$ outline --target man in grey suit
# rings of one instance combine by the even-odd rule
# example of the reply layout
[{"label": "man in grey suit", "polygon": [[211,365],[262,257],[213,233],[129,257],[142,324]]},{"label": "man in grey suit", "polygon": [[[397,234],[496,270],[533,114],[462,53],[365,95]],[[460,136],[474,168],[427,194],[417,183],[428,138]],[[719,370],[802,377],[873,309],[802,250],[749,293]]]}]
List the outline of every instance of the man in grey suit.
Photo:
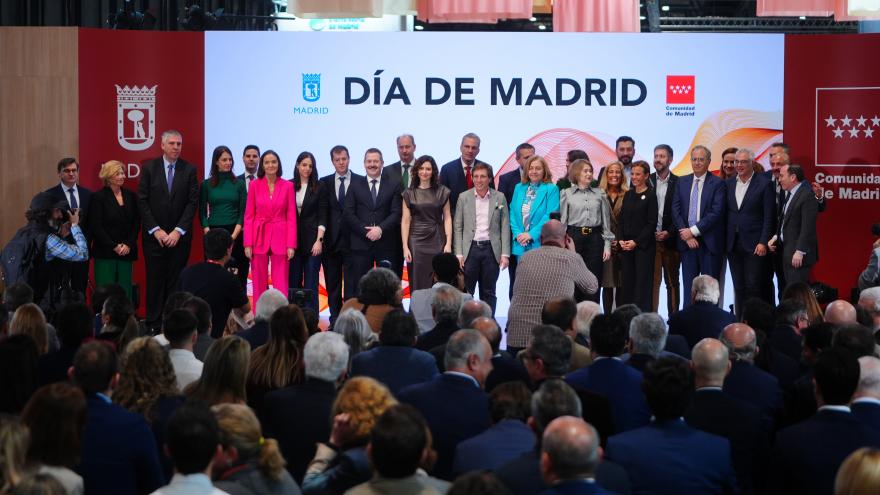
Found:
[{"label": "man in grey suit", "polygon": [[508,205],[503,193],[489,188],[491,171],[488,165],[481,163],[476,163],[471,172],[474,187],[461,194],[458,199],[454,219],[454,251],[464,271],[466,285],[469,292],[474,293],[478,281],[480,286],[479,299],[489,304],[494,314],[497,298],[495,289],[500,270],[507,268],[510,255],[510,231]]},{"label": "man in grey suit", "polygon": [[803,170],[799,165],[786,165],[781,168],[779,181],[786,194],[780,217],[778,233],[770,242],[772,251],[778,251],[781,246],[783,268],[786,285],[800,281],[807,283],[810,269],[818,261],[817,248],[816,221],[818,210],[818,203],[810,188],[810,184],[806,182]]}]

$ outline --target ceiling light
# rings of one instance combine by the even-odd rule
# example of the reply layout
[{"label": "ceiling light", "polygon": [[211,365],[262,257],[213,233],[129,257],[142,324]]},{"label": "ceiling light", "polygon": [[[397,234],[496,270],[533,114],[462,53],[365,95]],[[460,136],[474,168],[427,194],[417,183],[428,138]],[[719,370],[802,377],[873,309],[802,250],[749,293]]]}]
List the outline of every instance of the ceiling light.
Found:
[{"label": "ceiling light", "polygon": [[424,30],[424,26],[420,25],[415,25],[414,28],[416,30],[420,30],[418,31]]},{"label": "ceiling light", "polygon": [[670,6],[668,5],[663,5],[662,7],[661,5],[661,10],[665,12],[668,12],[670,10]]},{"label": "ceiling light", "polygon": [[529,20],[531,22],[536,22],[537,20],[537,18],[533,16],[534,17],[530,17]]},{"label": "ceiling light", "polygon": [[539,24],[541,25],[538,25],[538,29],[543,31],[547,29],[547,26],[543,24]]}]

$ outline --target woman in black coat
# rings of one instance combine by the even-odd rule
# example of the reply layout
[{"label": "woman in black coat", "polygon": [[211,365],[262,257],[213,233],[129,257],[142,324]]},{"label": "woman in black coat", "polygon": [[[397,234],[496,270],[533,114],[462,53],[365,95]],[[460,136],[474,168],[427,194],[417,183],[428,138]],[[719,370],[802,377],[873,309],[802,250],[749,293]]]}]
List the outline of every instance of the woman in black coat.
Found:
[{"label": "woman in black coat", "polygon": [[658,219],[658,206],[655,192],[648,185],[650,170],[648,164],[643,161],[636,161],[632,167],[631,187],[624,197],[619,223],[620,229],[620,255],[622,267],[621,286],[617,301],[618,306],[634,302],[644,313],[652,311],[652,295],[654,264],[656,245],[654,235]]},{"label": "woman in black coat", "polygon": [[328,196],[322,182],[318,181],[315,157],[312,153],[306,151],[299,154],[294,171],[294,186],[297,209],[297,249],[290,265],[289,283],[291,288],[303,288],[311,291],[311,296],[305,301],[305,306],[319,312],[318,301],[318,284],[324,233],[326,229],[328,209]]},{"label": "woman in black coat", "polygon": [[92,196],[89,212],[89,224],[93,240],[92,247],[92,254],[94,258],[95,284],[99,286],[116,282],[124,288],[128,297],[132,298],[132,264],[137,258],[137,243],[140,224],[140,219],[136,193],[122,187],[126,177],[123,163],[113,160],[102,165],[99,175],[106,186]]}]

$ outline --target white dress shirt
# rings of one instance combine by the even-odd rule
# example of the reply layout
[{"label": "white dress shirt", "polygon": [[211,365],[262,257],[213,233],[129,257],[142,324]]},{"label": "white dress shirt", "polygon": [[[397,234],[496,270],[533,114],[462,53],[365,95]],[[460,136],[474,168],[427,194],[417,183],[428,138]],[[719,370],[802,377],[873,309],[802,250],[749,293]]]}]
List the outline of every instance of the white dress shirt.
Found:
[{"label": "white dress shirt", "polygon": [[483,197],[480,197],[474,188],[475,202],[475,224],[474,241],[486,241],[490,240],[489,232],[490,214],[490,201],[491,195],[488,189]]},{"label": "white dress shirt", "polygon": [[178,388],[182,390],[187,386],[201,377],[203,366],[202,362],[196,359],[192,351],[181,349],[170,349],[169,354],[177,379]]}]

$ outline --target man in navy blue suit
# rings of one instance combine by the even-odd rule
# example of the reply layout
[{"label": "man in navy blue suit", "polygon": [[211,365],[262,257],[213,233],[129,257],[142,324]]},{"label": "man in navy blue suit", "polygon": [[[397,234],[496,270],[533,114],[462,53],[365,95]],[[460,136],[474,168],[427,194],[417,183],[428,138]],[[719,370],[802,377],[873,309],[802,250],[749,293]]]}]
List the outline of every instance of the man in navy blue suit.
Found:
[{"label": "man in navy blue suit", "polygon": [[755,366],[754,361],[758,351],[756,334],[752,328],[742,323],[733,323],[724,328],[719,339],[728,349],[732,363],[730,372],[725,379],[723,389],[726,393],[755,405],[761,410],[762,418],[762,424],[767,432],[773,431],[782,411],[783,403],[782,393],[778,379],[771,374]]},{"label": "man in navy blue suit", "polygon": [[[724,222],[726,188],[724,182],[716,176],[707,172],[711,159],[711,151],[704,146],[696,145],[691,152],[691,162],[693,173],[679,178],[672,204],[673,222],[678,233],[678,248],[681,253],[682,272],[684,293],[689,295],[693,280],[697,275],[708,274],[717,280],[720,276],[725,235]],[[689,301],[684,301],[684,307],[689,305]]]},{"label": "man in navy blue suit", "polygon": [[[474,165],[482,162],[475,159],[479,153],[481,142],[479,136],[473,133],[469,133],[462,137],[460,148],[461,156],[443,165],[440,171],[440,183],[450,189],[450,196],[449,200],[451,207],[451,212],[454,216],[459,194],[473,187],[473,182],[471,176],[471,171]],[[489,186],[493,186],[492,181]]]},{"label": "man in navy blue suit", "polygon": [[863,356],[858,359],[860,368],[859,383],[850,406],[853,414],[865,424],[875,430],[880,431],[880,359],[873,356]]},{"label": "man in navy blue suit", "polygon": [[718,338],[724,327],[736,321],[732,314],[719,308],[718,303],[720,292],[718,281],[708,275],[699,275],[693,281],[689,297],[690,305],[670,317],[669,322],[669,335],[682,335],[687,342],[688,347],[693,348],[702,338]]},{"label": "man in navy blue suit", "polygon": [[414,138],[411,134],[402,134],[396,138],[396,145],[398,152],[399,160],[385,167],[384,172],[389,174],[396,180],[400,182],[403,190],[408,188],[413,177],[415,161],[415,156],[416,146]]},{"label": "man in navy blue suit", "polygon": [[155,438],[144,418],[112,403],[110,396],[119,378],[117,371],[117,356],[106,343],[95,341],[81,346],[75,355],[70,377],[74,384],[81,388],[86,396],[88,409],[87,420],[83,434],[81,462],[75,470],[83,477],[85,493],[94,494],[147,494],[165,484]]},{"label": "man in navy blue suit", "polygon": [[401,402],[411,404],[424,415],[431,430],[438,456],[433,475],[442,479],[452,479],[452,465],[455,449],[459,443],[484,431],[490,427],[488,399],[483,390],[485,380],[492,368],[491,360],[492,354],[488,341],[476,330],[466,329],[454,333],[447,343],[445,355],[445,373],[428,382],[403,388],[397,396]]},{"label": "man in navy blue suit", "polygon": [[357,288],[360,278],[375,266],[384,266],[391,269],[399,278],[402,274],[402,249],[400,227],[402,211],[402,185],[389,174],[383,174],[382,170],[383,160],[381,151],[375,148],[370,148],[364,154],[364,165],[367,177],[353,177],[350,189],[346,196],[344,216],[350,233],[350,253],[349,270],[345,277],[346,299],[357,296]]},{"label": "man in navy blue suit", "polygon": [[815,415],[804,421],[779,431],[771,460],[771,484],[767,493],[794,494],[833,494],[835,478],[839,467],[851,453],[862,447],[880,447],[880,433],[864,424],[852,414],[848,405],[859,383],[860,366],[856,356],[847,349],[832,347],[821,352],[817,358],[813,371],[815,397],[819,408]]},{"label": "man in navy blue suit", "polygon": [[672,358],[662,358],[649,364],[645,369],[643,390],[654,418],[650,425],[613,436],[609,439],[606,454],[609,459],[620,464],[627,470],[633,483],[633,494],[704,494],[737,493],[736,476],[732,466],[730,445],[727,439],[697,430],[688,425],[682,418],[693,394],[693,378],[688,363]]},{"label": "man in navy blue suit", "polygon": [[[60,181],[58,185],[46,190],[56,202],[66,201],[69,210],[79,209],[81,221],[79,225],[87,239],[89,238],[88,221],[89,223],[88,210],[92,193],[89,189],[78,185],[79,175],[79,165],[75,158],[68,157],[60,160],[57,165],[57,170]],[[89,260],[81,262],[62,262],[69,267],[71,280],[72,288],[84,295],[88,284]],[[69,241],[73,240],[71,235]]]},{"label": "man in navy blue suit", "polygon": [[544,482],[551,487],[541,493],[545,495],[584,495],[609,493],[596,483],[595,474],[601,459],[601,452],[599,446],[599,437],[595,429],[580,418],[569,416],[563,416],[552,421],[544,431],[542,443],[541,470]]},{"label": "man in navy blue suit", "polygon": [[521,183],[524,172],[525,166],[529,159],[535,154],[535,150],[534,146],[528,143],[522,143],[516,147],[515,154],[515,159],[519,166],[517,169],[506,173],[500,176],[497,189],[504,194],[508,204],[510,204],[514,191],[516,185]]},{"label": "man in navy blue suit", "polygon": [[754,171],[754,154],[750,149],[740,148],[735,155],[734,165],[737,175],[726,180],[727,194],[727,240],[726,247],[735,294],[735,302],[736,314],[740,314],[740,308],[743,302],[752,297],[761,297],[762,287],[764,277],[765,257],[768,253],[767,245],[774,229],[775,193],[772,183],[767,177]]}]

